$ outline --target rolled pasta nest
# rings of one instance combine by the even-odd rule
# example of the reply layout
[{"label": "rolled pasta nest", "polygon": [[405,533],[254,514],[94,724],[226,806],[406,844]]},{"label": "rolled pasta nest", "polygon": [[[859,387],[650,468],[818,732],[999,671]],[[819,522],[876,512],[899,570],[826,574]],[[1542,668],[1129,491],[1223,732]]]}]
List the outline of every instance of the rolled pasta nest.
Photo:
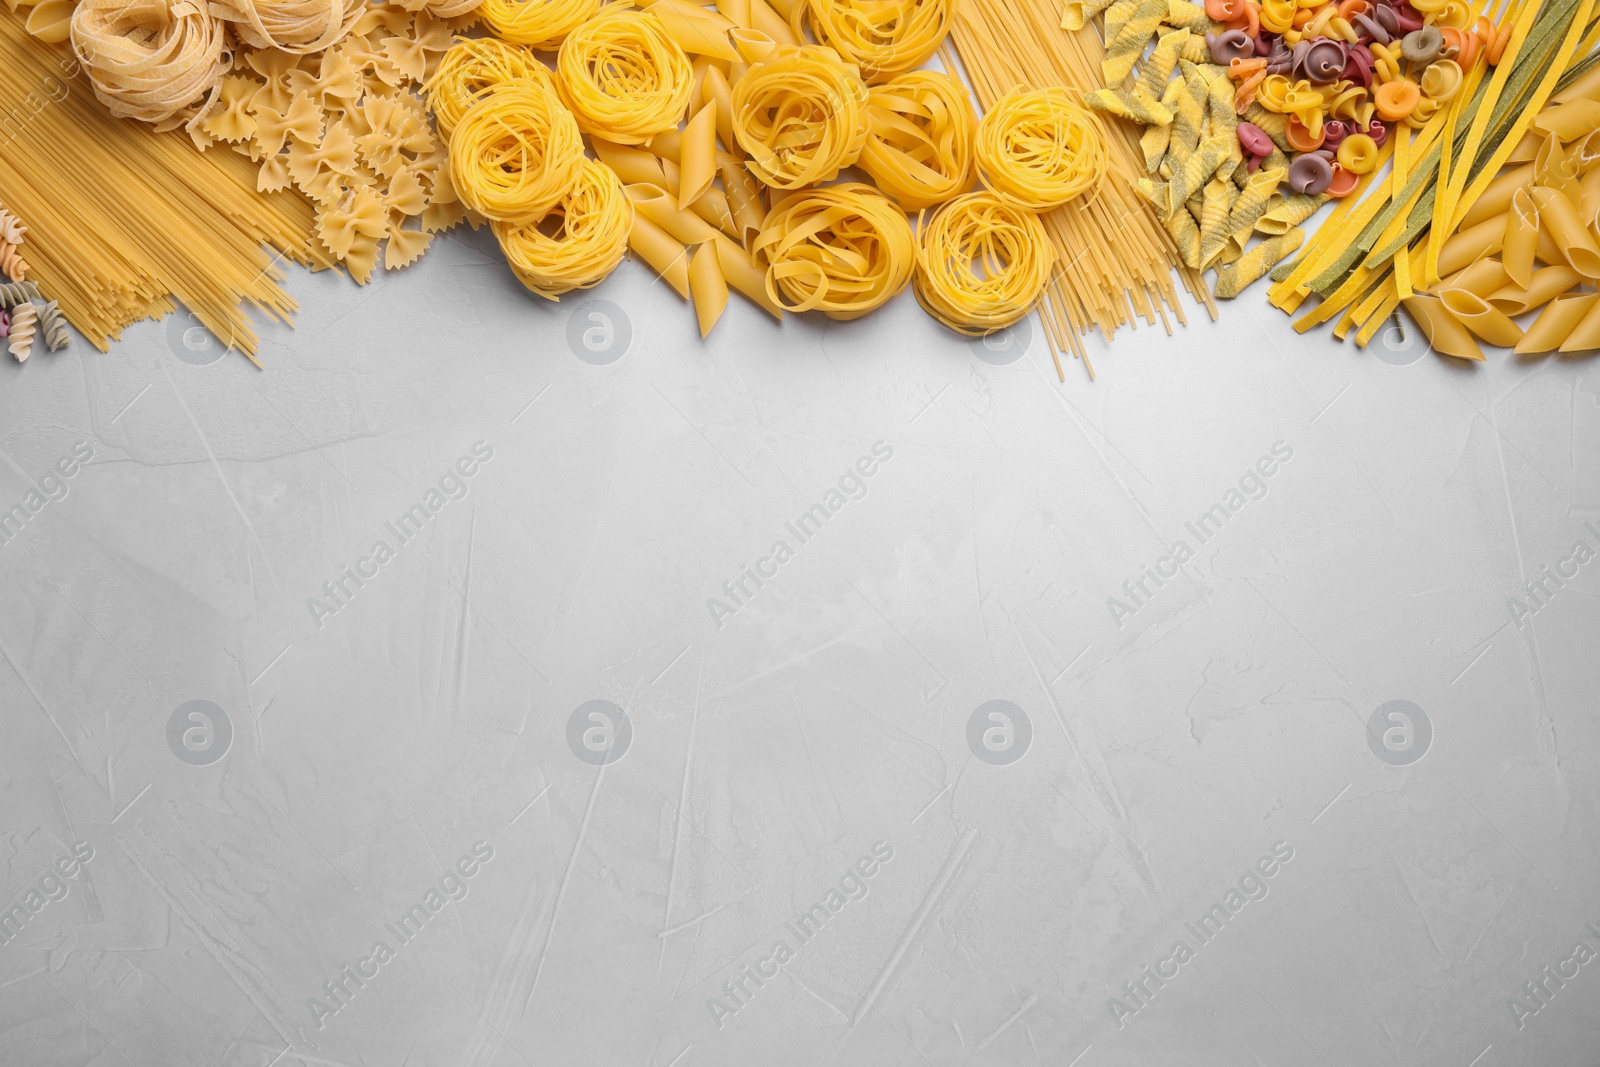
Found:
[{"label": "rolled pasta nest", "polygon": [[116,117],[155,122],[165,121],[214,91],[231,62],[223,23],[207,11],[200,0],[81,0],[72,17],[70,35],[73,49],[88,76],[96,96]]},{"label": "rolled pasta nest", "polygon": [[958,197],[939,209],[921,230],[914,290],[919,303],[932,315],[951,329],[972,336],[984,335],[1014,324],[1029,313],[1043,290],[1055,260],[1054,248],[1037,216],[986,190]]},{"label": "rolled pasta nest", "polygon": [[684,49],[669,35],[656,15],[623,9],[603,13],[571,33],[561,45],[557,66],[560,95],[585,131],[619,144],[642,144],[661,133],[674,130],[687,109],[694,82],[693,71]]},{"label": "rolled pasta nest", "polygon": [[363,0],[213,0],[212,12],[233,25],[235,34],[245,43],[258,48],[274,48],[293,54],[307,54],[324,50],[347,35],[366,8]]},{"label": "rolled pasta nest", "polygon": [[534,224],[491,223],[493,230],[516,277],[532,292],[552,300],[565,293],[599,284],[617,265],[626,251],[633,220],[633,208],[617,176],[604,164],[584,159],[576,185],[545,218]]},{"label": "rolled pasta nest", "polygon": [[903,74],[870,90],[868,98],[869,134],[858,162],[883,191],[910,212],[933,207],[968,189],[973,179],[973,144],[978,121],[970,97],[963,86],[948,74],[920,70]]},{"label": "rolled pasta nest", "polygon": [[600,10],[601,0],[483,0],[479,11],[495,34],[509,42],[528,45],[544,50],[554,50],[571,33]]},{"label": "rolled pasta nest", "polygon": [[797,35],[803,22],[820,44],[830,46],[846,59],[858,65],[865,80],[872,84],[914,70],[928,60],[948,33],[956,11],[956,0],[806,0],[794,6],[794,23]]},{"label": "rolled pasta nest", "polygon": [[1058,207],[1101,184],[1109,165],[1105,140],[1098,119],[1077,104],[1065,89],[1051,88],[1028,91],[1016,90],[994,103],[979,123],[975,149],[978,170],[987,184],[998,193],[1022,207],[1042,211]]},{"label": "rolled pasta nest", "polygon": [[753,65],[734,87],[732,125],[734,136],[750,157],[749,168],[760,180],[777,189],[792,190],[832,180],[842,169],[855,163],[865,146],[869,128],[866,104],[868,92],[855,67],[843,61],[834,49],[821,46],[787,46],[774,49],[767,58]]},{"label": "rolled pasta nest", "polygon": [[847,183],[793,194],[779,201],[769,213],[751,251],[766,262],[768,296],[793,311],[821,310],[833,319],[855,319],[878,307],[906,288],[916,264],[915,239],[905,214],[878,191],[862,183]]},{"label": "rolled pasta nest", "polygon": [[555,90],[554,78],[548,67],[539,61],[528,46],[509,44],[494,38],[461,38],[448,49],[424,89],[427,105],[433,113],[440,133],[448,137],[467,110],[497,84],[515,79],[525,79],[538,82],[551,91]]},{"label": "rolled pasta nest", "polygon": [[577,181],[584,159],[581,135],[572,115],[546,86],[534,80],[516,79],[495,85],[467,110],[451,134],[449,150],[451,180],[462,202],[492,220],[511,223],[535,223],[556,206]]}]

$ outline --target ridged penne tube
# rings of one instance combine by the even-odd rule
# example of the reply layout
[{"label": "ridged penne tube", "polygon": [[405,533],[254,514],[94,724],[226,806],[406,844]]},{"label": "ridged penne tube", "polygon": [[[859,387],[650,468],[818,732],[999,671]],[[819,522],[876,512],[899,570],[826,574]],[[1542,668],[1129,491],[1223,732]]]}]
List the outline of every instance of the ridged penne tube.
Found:
[{"label": "ridged penne tube", "polygon": [[1592,231],[1600,224],[1600,167],[1595,167],[1585,174],[1580,185],[1580,197],[1579,208],[1582,219]]},{"label": "ridged penne tube", "polygon": [[1298,249],[1304,239],[1304,231],[1296,227],[1280,235],[1268,238],[1247,250],[1236,262],[1219,267],[1214,295],[1219,299],[1231,299],[1281,261]]},{"label": "ridged penne tube", "polygon": [[1552,103],[1565,104],[1575,100],[1587,98],[1600,100],[1600,65],[1592,68],[1566,87],[1550,97]]},{"label": "ridged penne tube", "polygon": [[1535,158],[1535,186],[1556,189],[1576,202],[1578,194],[1577,169],[1575,161],[1571,160],[1557,137],[1552,133],[1545,137]]},{"label": "ridged penne tube", "polygon": [[762,0],[750,0],[750,22],[747,27],[764,33],[779,45],[797,46],[804,43],[791,27],[789,22],[771,6]]},{"label": "ridged penne tube", "polygon": [[693,213],[677,207],[674,198],[663,187],[650,185],[629,185],[626,190],[629,199],[634,204],[635,210],[682,244],[692,246],[712,240],[716,231],[712,225]]},{"label": "ridged penne tube", "polygon": [[688,256],[684,246],[636,209],[629,237],[629,245],[642,260],[685,299],[690,299]]},{"label": "ridged penne tube", "polygon": [[1525,333],[1521,341],[1515,346],[1514,351],[1519,354],[1533,354],[1560,351],[1596,306],[1600,306],[1600,294],[1581,294],[1556,298],[1547,304]]},{"label": "ridged penne tube", "polygon": [[715,100],[706,102],[690,120],[684,129],[680,144],[680,186],[678,201],[680,208],[686,208],[711,188],[716,175],[715,148],[717,113]]},{"label": "ridged penne tube", "polygon": [[598,138],[591,137],[590,141],[599,159],[616,172],[620,180],[626,185],[645,184],[666,187],[661,162],[657,156],[642,148],[630,145],[621,145]]},{"label": "ridged penne tube", "polygon": [[1503,217],[1492,217],[1474,226],[1461,229],[1442,245],[1438,260],[1438,274],[1442,277],[1455,273],[1472,262],[1500,251],[1506,232],[1506,223]]},{"label": "ridged penne tube", "polygon": [[1445,309],[1476,336],[1495,347],[1512,348],[1522,339],[1523,331],[1504,314],[1476,294],[1463,289],[1443,289],[1437,294]]},{"label": "ridged penne tube", "polygon": [[1577,208],[1568,197],[1555,189],[1535,188],[1530,193],[1538,209],[1542,225],[1552,236],[1569,266],[1589,278],[1600,278],[1600,247],[1581,219]]},{"label": "ridged penne tube", "polygon": [[1509,210],[1512,198],[1517,189],[1531,187],[1533,183],[1535,167],[1530,163],[1504,172],[1492,182],[1464,216],[1460,228],[1468,228],[1494,216],[1500,215]]},{"label": "ridged penne tube", "polygon": [[716,248],[724,278],[730,286],[779,321],[783,319],[783,309],[767,291],[765,271],[746,250],[727,238],[719,238],[711,244]]},{"label": "ridged penne tube", "polygon": [[1487,300],[1494,306],[1508,316],[1519,316],[1544,305],[1578,285],[1582,279],[1576,272],[1563,265],[1547,267],[1533,272],[1530,285],[1526,287],[1507,285],[1488,295]]},{"label": "ridged penne tube", "polygon": [[701,244],[693,253],[689,267],[689,278],[692,297],[701,337],[705,338],[720,318],[728,303],[729,291],[719,261],[716,245],[712,243]]},{"label": "ridged penne tube", "polygon": [[753,177],[741,165],[723,164],[720,170],[741,245],[748,247],[760,230],[766,214],[760,187]]},{"label": "ridged penne tube", "polygon": [[741,27],[729,32],[729,37],[740,58],[740,64],[735,64],[730,73],[730,83],[736,83],[741,80],[740,66],[749,66],[767,59],[779,46],[777,41],[769,34],[759,30],[743,28]]},{"label": "ridged penne tube", "polygon": [[1511,208],[1506,215],[1506,227],[1501,253],[1505,273],[1517,286],[1526,287],[1530,284],[1539,235],[1540,215],[1528,189],[1520,188],[1514,193]]},{"label": "ridged penne tube", "polygon": [[1483,361],[1485,357],[1472,335],[1445,307],[1438,297],[1430,294],[1418,293],[1400,302],[1417,322],[1428,340],[1430,347],[1441,354],[1460,358]]}]

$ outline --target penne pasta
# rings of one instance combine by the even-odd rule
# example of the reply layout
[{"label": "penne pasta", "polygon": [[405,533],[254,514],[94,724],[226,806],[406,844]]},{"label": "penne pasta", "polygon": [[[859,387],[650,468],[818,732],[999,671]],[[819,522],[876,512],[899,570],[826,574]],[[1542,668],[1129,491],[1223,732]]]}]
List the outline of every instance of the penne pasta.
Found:
[{"label": "penne pasta", "polygon": [[691,246],[712,240],[716,231],[713,226],[700,217],[676,206],[675,199],[663,187],[648,185],[629,185],[626,191],[636,210],[680,243]]},{"label": "penne pasta", "polygon": [[716,175],[715,147],[717,116],[717,107],[714,100],[709,101],[696,112],[683,130],[679,148],[680,187],[677,199],[680,208],[686,208],[701,197],[711,187]]},{"label": "penne pasta", "polygon": [[1519,316],[1544,305],[1578,285],[1582,278],[1574,271],[1564,265],[1548,267],[1534,271],[1529,286],[1507,285],[1487,296],[1489,302],[1508,316]]},{"label": "penne pasta", "polygon": [[1432,348],[1441,354],[1460,358],[1483,361],[1485,357],[1471,334],[1444,306],[1439,297],[1419,292],[1401,302],[1418,323]]},{"label": "penne pasta", "polygon": [[710,244],[716,249],[723,277],[732,288],[780,321],[783,317],[783,309],[772,297],[767,288],[765,271],[744,248],[726,238],[719,237]]},{"label": "penne pasta", "polygon": [[1444,289],[1437,295],[1445,309],[1476,336],[1496,347],[1511,348],[1522,340],[1523,330],[1483,298],[1465,289]]},{"label": "penne pasta", "polygon": [[1506,227],[1501,254],[1504,273],[1517,285],[1524,288],[1530,285],[1540,228],[1540,216],[1529,190],[1520,188],[1514,193],[1511,209],[1506,215]]},{"label": "penne pasta", "polygon": [[1548,304],[1531,325],[1513,351],[1519,354],[1535,354],[1562,350],[1595,307],[1600,305],[1600,294],[1583,294],[1556,298]]},{"label": "penne pasta", "polygon": [[708,242],[695,249],[689,265],[689,279],[692,297],[701,337],[706,337],[720,318],[728,303],[729,290],[721,268],[715,243]]},{"label": "penne pasta", "polygon": [[685,299],[690,299],[688,256],[683,245],[654,223],[641,211],[636,210],[629,236],[629,247]]}]

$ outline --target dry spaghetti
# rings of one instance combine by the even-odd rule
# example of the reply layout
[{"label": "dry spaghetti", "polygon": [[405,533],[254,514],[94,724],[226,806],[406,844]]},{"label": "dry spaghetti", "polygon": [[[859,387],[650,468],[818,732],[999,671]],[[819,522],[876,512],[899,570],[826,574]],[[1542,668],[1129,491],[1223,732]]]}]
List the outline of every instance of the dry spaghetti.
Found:
[{"label": "dry spaghetti", "polygon": [[572,115],[549,90],[537,81],[518,79],[496,85],[466,111],[450,136],[450,173],[455,190],[465,204],[493,220],[514,223],[535,223],[561,200],[576,182],[584,159],[581,135]]},{"label": "dry spaghetti", "polygon": [[553,90],[554,80],[549,68],[539,61],[528,47],[511,44],[492,38],[461,38],[446,52],[425,87],[427,105],[434,115],[439,132],[447,137],[465,112],[496,84],[518,78],[536,81]]},{"label": "dry spaghetti", "polygon": [[1033,308],[1047,281],[1056,256],[1037,216],[988,191],[964,195],[943,206],[921,230],[915,295],[926,310],[944,324],[964,334],[981,335],[1009,326],[1024,317]]},{"label": "dry spaghetti", "polygon": [[852,320],[880,306],[907,286],[915,265],[915,240],[904,213],[879,192],[861,183],[849,183],[792,194],[772,207],[752,250],[767,261],[767,290],[772,299],[781,305],[780,291],[793,311],[821,310],[833,319]]},{"label": "dry spaghetti", "polygon": [[492,228],[516,277],[531,291],[550,300],[575,289],[587,288],[601,282],[617,265],[626,251],[633,218],[632,206],[616,174],[603,164],[584,159],[576,186],[546,218],[535,224],[492,223]]},{"label": "dry spaghetti", "polygon": [[600,10],[600,0],[484,0],[478,10],[493,31],[504,40],[552,51],[574,30]]}]

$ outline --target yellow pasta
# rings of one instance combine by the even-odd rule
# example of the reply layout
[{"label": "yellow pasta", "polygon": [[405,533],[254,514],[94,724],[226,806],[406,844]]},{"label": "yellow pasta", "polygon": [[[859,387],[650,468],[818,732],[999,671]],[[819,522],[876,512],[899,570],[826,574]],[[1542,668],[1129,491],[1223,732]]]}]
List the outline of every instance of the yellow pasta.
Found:
[{"label": "yellow pasta", "polygon": [[783,303],[780,293],[793,303],[785,306],[792,311],[820,310],[833,319],[852,320],[882,305],[908,285],[916,264],[915,240],[905,214],[879,192],[861,183],[847,183],[789,195],[775,204],[753,246],[753,253],[767,264],[767,290],[775,302]]},{"label": "yellow pasta", "polygon": [[798,34],[802,21],[819,43],[834,48],[842,57],[858,65],[869,84],[886,80],[919,67],[933,55],[950,31],[957,0],[805,0],[796,5],[794,29]]},{"label": "yellow pasta", "polygon": [[496,84],[513,79],[526,79],[539,82],[552,91],[555,87],[552,74],[527,46],[512,44],[493,38],[460,38],[445,53],[424,88],[427,105],[434,115],[439,132],[447,138],[466,110]]},{"label": "yellow pasta", "polygon": [[680,145],[680,190],[678,196],[680,207],[687,207],[710,190],[716,176],[715,148],[717,116],[717,107],[714,100],[703,105],[686,126]]},{"label": "yellow pasta", "polygon": [[1304,231],[1295,226],[1282,234],[1270,237],[1244,252],[1238,261],[1218,267],[1218,278],[1214,294],[1219,299],[1231,299],[1299,247],[1304,239]]},{"label": "yellow pasta", "polygon": [[496,35],[509,42],[528,45],[544,50],[554,50],[572,32],[600,10],[601,0],[483,0],[479,11]]},{"label": "yellow pasta", "polygon": [[1600,294],[1591,293],[1559,297],[1549,303],[1531,325],[1514,349],[1517,354],[1531,354],[1558,351],[1565,352],[1579,350],[1571,347],[1573,342],[1591,341],[1589,347],[1600,347],[1600,336],[1585,337],[1580,329],[1592,316],[1594,309],[1600,306]]},{"label": "yellow pasta", "polygon": [[226,32],[222,22],[209,12],[202,0],[81,0],[73,14],[70,34],[74,51],[80,60],[98,99],[117,117],[156,122],[166,120],[213,91],[227,69]]},{"label": "yellow pasta", "polygon": [[212,0],[211,12],[231,24],[238,38],[253,47],[274,48],[294,54],[307,54],[322,51],[346,36],[366,9],[365,4],[354,0]]},{"label": "yellow pasta", "polygon": [[868,96],[869,134],[858,162],[883,191],[909,212],[933,207],[968,189],[973,177],[973,144],[978,120],[966,90],[951,75],[930,71],[912,71],[871,89]]},{"label": "yellow pasta", "polygon": [[1055,261],[1054,248],[1037,216],[988,191],[965,194],[945,204],[923,225],[917,252],[917,267],[914,290],[921,306],[947,326],[966,335],[984,335],[1006,327],[1026,316],[1040,298]]},{"label": "yellow pasta", "polygon": [[581,135],[573,116],[541,82],[517,79],[494,86],[466,111],[451,134],[449,149],[451,180],[463,203],[492,220],[513,223],[534,223],[555,206],[577,181],[584,159]]},{"label": "yellow pasta", "polygon": [[1468,330],[1447,310],[1438,296],[1425,293],[1417,293],[1401,302],[1420,325],[1432,348],[1443,355],[1480,361],[1486,358]]},{"label": "yellow pasta", "polygon": [[689,266],[690,287],[701,337],[705,338],[720,318],[728,303],[729,289],[718,259],[717,247],[713,242],[699,245],[693,254]]},{"label": "yellow pasta", "polygon": [[635,211],[629,235],[629,245],[653,270],[685,299],[690,297],[688,256],[685,247],[645,216],[643,212]]},{"label": "yellow pasta", "polygon": [[1581,220],[1577,208],[1568,197],[1557,189],[1539,187],[1531,190],[1531,196],[1537,208],[1542,230],[1552,236],[1567,264],[1588,278],[1600,278],[1600,246]]},{"label": "yellow pasta", "polygon": [[711,243],[716,248],[723,276],[729,285],[775,318],[781,320],[784,316],[782,306],[767,290],[765,271],[744,248],[719,234]]},{"label": "yellow pasta", "polygon": [[626,251],[633,220],[632,206],[614,172],[604,165],[584,159],[576,185],[544,219],[536,223],[518,224],[495,221],[491,227],[516,277],[529,290],[548,299],[600,283],[617,266]]},{"label": "yellow pasta", "polygon": [[1509,348],[1521,341],[1524,332],[1504,314],[1480,296],[1465,289],[1445,289],[1438,294],[1444,308],[1477,337],[1497,347]]},{"label": "yellow pasta", "polygon": [[749,169],[763,182],[777,189],[792,190],[832,180],[845,167],[857,162],[868,136],[867,89],[854,66],[846,64],[833,49],[819,46],[776,47],[766,59],[755,63],[734,87],[732,129],[739,144],[750,157]]},{"label": "yellow pasta", "polygon": [[693,86],[691,65],[682,47],[668,35],[656,14],[611,8],[575,29],[563,42],[558,55],[557,80],[562,97],[584,130],[620,144],[643,144],[662,132],[675,129],[686,111]]},{"label": "yellow pasta", "polygon": [[691,246],[713,240],[717,231],[712,225],[698,216],[677,206],[674,198],[663,188],[650,185],[630,185],[625,192],[638,212],[682,244]]},{"label": "yellow pasta", "polygon": [[1488,295],[1489,302],[1508,316],[1517,316],[1542,306],[1578,285],[1582,280],[1581,276],[1566,266],[1551,266],[1533,272],[1529,286],[1506,285]]},{"label": "yellow pasta", "polygon": [[1099,120],[1073,101],[1065,89],[1045,89],[1013,92],[991,106],[979,123],[974,152],[979,173],[990,187],[1013,202],[1033,210],[1047,210],[1062,205],[1097,186],[1107,173],[1108,159]]},{"label": "yellow pasta", "polygon": [[1514,193],[1510,209],[1506,215],[1506,228],[1502,243],[1501,257],[1505,272],[1514,283],[1525,288],[1530,284],[1540,228],[1539,213],[1532,197],[1527,189],[1519,188]]}]

